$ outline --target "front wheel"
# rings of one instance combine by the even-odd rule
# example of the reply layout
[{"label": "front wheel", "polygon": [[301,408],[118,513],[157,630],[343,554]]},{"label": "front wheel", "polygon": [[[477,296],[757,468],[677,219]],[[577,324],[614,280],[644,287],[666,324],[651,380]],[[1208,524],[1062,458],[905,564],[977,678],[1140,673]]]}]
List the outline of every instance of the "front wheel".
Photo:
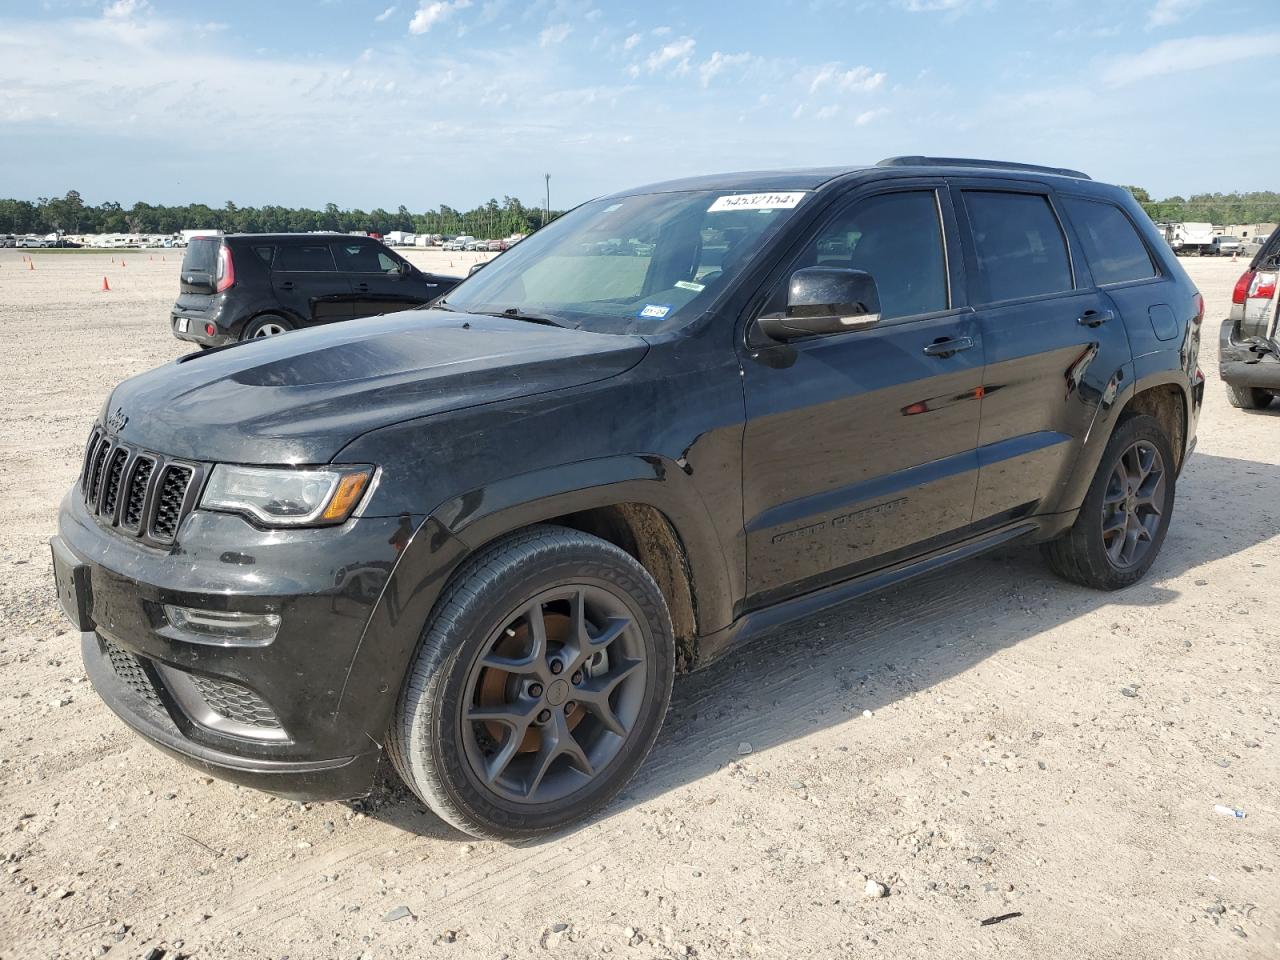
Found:
[{"label": "front wheel", "polygon": [[675,642],[664,597],[650,575],[633,557],[606,541],[566,528],[542,525],[500,541],[466,564],[440,599],[403,686],[386,749],[401,779],[441,818],[471,836],[501,839],[525,839],[556,830],[603,806],[628,782],[651,748],[667,711],[674,677]]},{"label": "front wheel", "polygon": [[1097,589],[1114,590],[1133,585],[1146,574],[1159,552],[1166,535],[1173,510],[1176,479],[1174,454],[1158,421],[1147,415],[1132,415],[1121,420],[1109,442],[1073,527],[1060,537],[1042,546],[1042,552],[1050,568],[1064,579]]}]

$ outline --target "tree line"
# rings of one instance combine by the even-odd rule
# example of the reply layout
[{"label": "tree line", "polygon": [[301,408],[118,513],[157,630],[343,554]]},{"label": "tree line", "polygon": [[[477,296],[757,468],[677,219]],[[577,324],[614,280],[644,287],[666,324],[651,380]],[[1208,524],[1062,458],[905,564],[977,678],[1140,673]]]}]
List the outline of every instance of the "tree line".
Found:
[{"label": "tree line", "polygon": [[[446,205],[415,214],[402,205],[395,211],[344,209],[330,202],[320,210],[277,206],[243,207],[229,201],[218,209],[202,204],[166,206],[138,202],[127,208],[112,200],[98,205],[85,204],[78,191],[70,190],[61,198],[40,198],[35,201],[0,198],[0,233],[43,235],[56,232],[70,234],[127,233],[171,235],[183,229],[218,229],[228,233],[335,231],[385,234],[391,231],[453,235],[467,234],[493,240],[517,233],[529,234],[545,222],[542,207],[531,207],[510,196],[464,211]],[[563,212],[552,210],[552,219]]]},{"label": "tree line", "polygon": [[[167,206],[138,202],[127,208],[112,200],[98,205],[87,205],[73,189],[60,198],[40,198],[35,201],[0,198],[0,232],[39,235],[57,232],[72,234],[109,233],[173,234],[184,229],[219,229],[227,233],[335,231],[385,234],[391,231],[453,235],[467,234],[488,240],[533,231],[544,223],[544,210],[508,196],[462,212],[446,205],[415,214],[401,204],[396,211],[344,209],[330,202],[320,210],[277,206],[241,207],[230,201],[218,209],[202,204]],[[1280,193],[1272,191],[1197,194],[1154,200],[1144,188],[1127,187],[1155,222],[1205,221],[1216,224],[1280,222]],[[553,219],[564,211],[551,211]]]}]

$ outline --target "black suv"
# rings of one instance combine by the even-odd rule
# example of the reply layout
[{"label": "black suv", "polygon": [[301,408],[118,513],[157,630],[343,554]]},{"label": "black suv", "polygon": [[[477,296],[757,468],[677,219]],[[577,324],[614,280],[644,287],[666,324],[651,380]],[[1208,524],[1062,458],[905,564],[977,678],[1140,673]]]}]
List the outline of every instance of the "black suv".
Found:
[{"label": "black suv", "polygon": [[1234,287],[1231,313],[1221,326],[1219,358],[1221,379],[1225,382],[1230,403],[1237,408],[1255,410],[1267,407],[1280,392],[1280,332],[1277,328],[1279,298],[1277,281],[1280,276],[1280,231],[1276,231],[1258,251]]},{"label": "black suv", "polygon": [[384,751],[410,787],[449,823],[481,837],[531,837],[603,805],[637,769],[659,733],[678,666],[695,666],[792,619],[1014,541],[1041,542],[1050,567],[1071,581],[1106,590],[1130,586],[1148,571],[1168,531],[1177,476],[1191,451],[1204,391],[1197,360],[1204,301],[1130,194],[1066,169],[915,157],[864,167],[698,177],[630,191],[581,205],[473,275],[432,308],[189,356],[117,386],[91,430],[81,478],[62,504],[52,553],[63,607],[81,631],[86,670],[99,694],[135,730],[175,756],[230,779],[294,798],[347,798],[368,791]]},{"label": "black suv", "polygon": [[399,311],[427,304],[460,283],[458,278],[426,274],[376,240],[368,237],[336,234],[237,234],[192,238],[184,256],[180,276],[181,292],[171,312],[170,324],[175,337],[209,347],[278,334],[303,327]]}]

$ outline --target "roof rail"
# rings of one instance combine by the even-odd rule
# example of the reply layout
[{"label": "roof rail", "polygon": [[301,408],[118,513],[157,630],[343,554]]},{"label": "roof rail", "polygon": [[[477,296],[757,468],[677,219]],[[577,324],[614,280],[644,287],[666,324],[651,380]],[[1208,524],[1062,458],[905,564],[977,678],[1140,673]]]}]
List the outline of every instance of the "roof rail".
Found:
[{"label": "roof rail", "polygon": [[1035,172],[1088,180],[1092,179],[1089,175],[1073,169],[991,160],[917,156],[898,156],[881,160],[875,165],[884,167],[901,166],[938,166],[1012,170]]}]

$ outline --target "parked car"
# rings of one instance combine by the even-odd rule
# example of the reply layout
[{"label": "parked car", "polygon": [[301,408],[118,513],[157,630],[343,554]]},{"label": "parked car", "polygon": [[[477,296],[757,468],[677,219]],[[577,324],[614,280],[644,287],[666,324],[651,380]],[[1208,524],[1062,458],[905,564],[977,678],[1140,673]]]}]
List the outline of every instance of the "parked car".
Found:
[{"label": "parked car", "polygon": [[489,252],[500,252],[505,251],[508,247],[507,241],[499,239],[488,241],[485,247]]},{"label": "parked car", "polygon": [[1169,239],[1170,245],[1176,254],[1201,256],[1212,251],[1214,237],[1212,224],[1205,222],[1182,222],[1172,224]]},{"label": "parked car", "polygon": [[39,238],[31,236],[21,236],[16,238],[15,243],[15,247],[32,249],[37,248],[41,248],[45,246],[45,242]]},{"label": "parked car", "polygon": [[175,337],[209,347],[284,333],[298,328],[394,312],[426,304],[451,289],[459,279],[424,273],[374,239],[334,234],[241,234],[193,237],[184,256],[180,273],[180,295],[171,311],[170,324]]},{"label": "parked car", "polygon": [[16,242],[16,238],[11,234],[0,234],[0,248],[10,248],[15,246]]},{"label": "parked car", "polygon": [[478,251],[483,249],[487,249],[487,241],[476,239],[471,239],[466,242],[462,249],[468,252]]},{"label": "parked car", "polygon": [[467,247],[467,243],[475,243],[475,238],[468,235],[463,235],[444,242],[443,246],[443,250],[448,251],[464,251]]},{"label": "parked car", "polygon": [[1280,333],[1277,329],[1278,310],[1277,281],[1280,276],[1280,230],[1270,236],[1265,245],[1258,250],[1234,287],[1230,314],[1221,326],[1219,345],[1219,374],[1226,386],[1228,399],[1232,406],[1253,411],[1267,407],[1280,392]]},{"label": "parked car", "polygon": [[1265,246],[1269,240],[1268,234],[1251,238],[1242,242],[1241,250],[1241,254],[1251,259]]},{"label": "parked car", "polygon": [[[677,664],[699,665],[764,632],[785,645],[792,620],[1013,542],[1037,542],[1060,577],[1104,591],[1131,586],[1146,575],[1168,532],[1178,475],[1192,450],[1204,391],[1198,360],[1204,301],[1129,192],[1066,169],[913,156],[866,167],[705,176],[653,186],[582,204],[486,265],[429,309],[300,332],[262,345],[190,356],[119,384],[92,428],[81,478],[62,503],[52,552],[60,600],[78,630],[92,686],[138,733],[201,770],[297,799],[347,798],[368,792],[384,754],[418,796],[449,823],[478,836],[521,839],[555,830],[608,802],[640,766],[664,722]],[[652,256],[598,256],[585,250],[600,235],[652,242]],[[360,571],[358,587],[334,571]]]},{"label": "parked car", "polygon": [[1229,256],[1237,254],[1241,252],[1242,244],[1238,237],[1225,235],[1214,237],[1211,247],[1207,252],[1211,255],[1220,256]]}]

